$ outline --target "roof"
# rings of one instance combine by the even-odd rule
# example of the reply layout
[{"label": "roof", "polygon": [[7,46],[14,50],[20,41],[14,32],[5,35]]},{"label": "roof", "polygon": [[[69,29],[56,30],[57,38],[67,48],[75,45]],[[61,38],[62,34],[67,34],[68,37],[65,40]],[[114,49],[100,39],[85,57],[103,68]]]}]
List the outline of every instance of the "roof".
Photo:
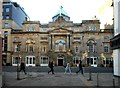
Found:
[{"label": "roof", "polygon": [[62,16],[60,15],[62,14],[66,16],[68,16],[67,12],[65,12],[62,6],[61,6],[59,10],[57,12],[55,16],[58,15]]}]

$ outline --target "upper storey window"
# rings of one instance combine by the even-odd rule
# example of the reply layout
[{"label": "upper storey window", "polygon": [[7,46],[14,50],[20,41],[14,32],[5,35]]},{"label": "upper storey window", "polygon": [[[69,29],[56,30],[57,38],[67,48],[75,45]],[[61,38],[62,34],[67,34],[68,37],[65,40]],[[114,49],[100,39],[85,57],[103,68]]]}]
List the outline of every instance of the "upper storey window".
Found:
[{"label": "upper storey window", "polygon": [[4,26],[4,28],[8,28],[8,23],[5,23]]},{"label": "upper storey window", "polygon": [[27,33],[29,31],[35,31],[35,27],[31,26],[32,27],[27,27],[26,29]]},{"label": "upper storey window", "polygon": [[56,51],[64,51],[65,49],[65,40],[63,39],[58,39],[57,41],[56,39],[55,46]]},{"label": "upper storey window", "polygon": [[88,27],[89,31],[96,31],[96,26],[90,26]]},{"label": "upper storey window", "polygon": [[10,8],[8,6],[6,9],[6,12],[10,12]]}]

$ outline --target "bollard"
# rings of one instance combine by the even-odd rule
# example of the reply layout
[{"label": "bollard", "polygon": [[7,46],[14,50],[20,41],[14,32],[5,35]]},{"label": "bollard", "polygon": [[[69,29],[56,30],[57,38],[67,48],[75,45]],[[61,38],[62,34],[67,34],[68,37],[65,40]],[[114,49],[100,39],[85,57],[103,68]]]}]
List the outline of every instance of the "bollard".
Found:
[{"label": "bollard", "polygon": [[92,81],[91,72],[91,65],[89,68],[89,77],[88,81]]},{"label": "bollard", "polygon": [[6,85],[5,80],[5,70],[3,76],[3,81],[2,85],[5,86]]},{"label": "bollard", "polygon": [[113,76],[113,88],[115,88],[115,80]]},{"label": "bollard", "polygon": [[19,63],[17,63],[17,80],[20,80],[20,76],[19,69]]},{"label": "bollard", "polygon": [[99,74],[97,72],[97,87],[99,87]]}]

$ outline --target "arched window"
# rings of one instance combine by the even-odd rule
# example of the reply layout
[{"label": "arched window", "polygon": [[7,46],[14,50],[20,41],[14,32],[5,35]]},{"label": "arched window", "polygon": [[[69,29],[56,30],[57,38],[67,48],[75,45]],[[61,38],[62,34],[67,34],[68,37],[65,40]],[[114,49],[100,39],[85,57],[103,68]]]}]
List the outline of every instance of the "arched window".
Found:
[{"label": "arched window", "polygon": [[35,41],[29,39],[29,40],[26,41],[26,51],[29,52],[34,52],[35,42]]},{"label": "arched window", "polygon": [[95,47],[96,43],[94,40],[90,39],[91,40],[88,40],[87,44],[89,49],[87,50],[90,52],[96,52],[96,45]]},{"label": "arched window", "polygon": [[55,47],[56,51],[61,51],[65,50],[65,40],[63,39],[58,39],[60,40],[56,40],[55,44],[57,44],[55,46],[57,47]]}]

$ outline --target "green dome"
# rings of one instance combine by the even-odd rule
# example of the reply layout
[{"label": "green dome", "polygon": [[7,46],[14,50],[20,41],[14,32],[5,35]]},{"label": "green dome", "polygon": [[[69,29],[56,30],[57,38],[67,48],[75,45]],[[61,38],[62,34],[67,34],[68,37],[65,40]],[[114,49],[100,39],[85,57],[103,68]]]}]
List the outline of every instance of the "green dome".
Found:
[{"label": "green dome", "polygon": [[62,14],[66,16],[68,16],[68,15],[64,10],[62,6],[61,6],[59,10],[58,11],[55,16],[57,15],[61,15]]},{"label": "green dome", "polygon": [[55,16],[52,17],[53,21],[58,21],[56,20],[63,19],[65,21],[69,21],[70,19],[70,18],[66,12],[64,10],[62,6],[61,6],[59,10],[58,11]]}]

